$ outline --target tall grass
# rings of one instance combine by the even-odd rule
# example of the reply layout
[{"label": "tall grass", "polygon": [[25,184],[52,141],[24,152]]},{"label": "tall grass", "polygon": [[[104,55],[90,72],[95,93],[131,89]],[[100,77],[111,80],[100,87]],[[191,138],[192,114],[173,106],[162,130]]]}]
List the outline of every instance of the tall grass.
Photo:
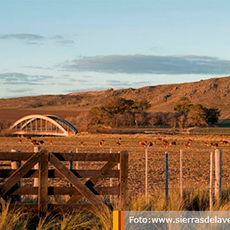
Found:
[{"label": "tall grass", "polygon": [[27,217],[22,211],[12,212],[9,211],[9,207],[10,203],[5,204],[3,203],[1,204],[2,210],[0,213],[0,230],[17,230],[15,229],[26,230],[27,228],[29,223],[29,219]]},{"label": "tall grass", "polygon": [[[0,230],[18,230],[16,229],[25,230],[85,230],[112,230],[113,226],[112,213],[110,210],[98,211],[93,209],[89,212],[77,212],[69,214],[55,215],[49,213],[45,216],[41,218],[35,217],[31,215],[28,215],[20,211],[9,211],[9,203],[5,204],[2,204],[2,211],[0,214]],[[143,195],[135,198],[130,198],[128,210],[139,211],[209,211],[209,190],[199,190],[185,191],[183,199],[182,200],[177,190],[171,190],[169,194],[169,198],[167,206],[165,201],[164,192],[157,189],[153,194],[146,199]],[[222,192],[222,202],[220,207],[214,206],[214,211],[226,211],[230,210],[230,188]],[[111,205],[114,210],[122,210],[116,198]]]},{"label": "tall grass", "polygon": [[93,214],[82,212],[77,212],[79,213],[67,214],[63,215],[60,221],[59,229],[62,230],[74,230],[79,229],[77,230],[93,229],[97,222],[94,216],[91,215]]}]

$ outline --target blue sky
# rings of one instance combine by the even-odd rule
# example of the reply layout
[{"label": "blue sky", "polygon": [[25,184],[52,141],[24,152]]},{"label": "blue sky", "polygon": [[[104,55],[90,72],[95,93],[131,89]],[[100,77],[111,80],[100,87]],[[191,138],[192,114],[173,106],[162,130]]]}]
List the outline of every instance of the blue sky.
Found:
[{"label": "blue sky", "polygon": [[8,0],[0,2],[0,98],[14,97],[30,95],[51,94],[64,94],[83,91],[125,88],[131,87],[136,88],[149,85],[180,83],[230,75],[230,15],[228,11],[230,7],[230,1],[196,0],[137,0],[71,0],[38,0]]}]

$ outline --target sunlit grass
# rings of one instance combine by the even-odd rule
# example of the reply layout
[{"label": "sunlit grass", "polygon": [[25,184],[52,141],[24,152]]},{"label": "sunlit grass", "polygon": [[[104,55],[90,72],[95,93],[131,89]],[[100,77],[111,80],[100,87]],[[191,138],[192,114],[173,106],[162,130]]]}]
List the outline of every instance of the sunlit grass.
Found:
[{"label": "sunlit grass", "polygon": [[[112,230],[113,226],[112,211],[109,209],[103,211],[94,209],[87,211],[89,212],[83,211],[61,215],[48,213],[43,217],[35,217],[22,212],[23,211],[9,211],[9,203],[5,204],[2,204],[2,210],[0,214],[0,230],[14,230],[18,229],[23,230],[29,229],[30,230],[90,230],[88,229],[97,230]],[[155,190],[153,194],[146,199],[144,196],[130,197],[128,206],[128,210],[139,211],[209,211],[209,190],[198,190],[184,191],[183,200],[180,196],[179,192],[176,190],[170,190],[168,202],[166,205],[164,191],[162,190]],[[228,189],[223,191],[221,206],[219,207],[214,204],[214,211],[230,211],[230,190]],[[114,198],[111,206],[113,210],[122,210],[118,199]]]},{"label": "sunlit grass", "polygon": [[29,222],[29,218],[26,217],[29,217],[25,215],[22,211],[18,211],[14,212],[9,210],[9,207],[10,203],[4,204],[3,202],[1,205],[2,209],[0,213],[0,230],[14,230],[18,229],[22,230],[26,230],[28,226]]}]

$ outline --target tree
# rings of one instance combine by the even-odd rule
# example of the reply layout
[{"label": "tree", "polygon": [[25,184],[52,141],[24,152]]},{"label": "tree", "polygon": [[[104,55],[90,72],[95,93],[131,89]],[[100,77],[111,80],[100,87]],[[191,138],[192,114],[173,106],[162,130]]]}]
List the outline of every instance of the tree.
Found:
[{"label": "tree", "polygon": [[106,111],[111,114],[111,115],[120,113],[121,114],[125,112],[128,112],[132,110],[132,106],[134,105],[134,101],[132,100],[126,100],[125,98],[117,97],[113,97],[113,98],[105,102],[102,106],[104,109]]},{"label": "tree", "polygon": [[147,113],[145,112],[141,112],[143,113],[135,113],[135,119],[136,127],[141,126],[148,126],[149,122],[149,117]]},{"label": "tree", "polygon": [[144,100],[142,101],[135,102],[133,106],[132,107],[134,112],[143,112],[147,110],[147,109],[151,107],[151,105],[148,101]]},{"label": "tree", "polygon": [[134,125],[135,121],[135,114],[138,113],[144,113],[144,111],[150,107],[150,104],[146,101],[142,101],[136,102],[132,100],[119,97],[114,97],[109,100],[108,100],[99,107],[96,107],[92,108],[89,114],[90,120],[90,125],[98,125],[102,124],[110,126],[129,126]]},{"label": "tree", "polygon": [[178,123],[180,130],[181,130],[185,129],[186,125],[186,121],[187,119],[185,115],[186,114],[183,114],[179,116],[178,119]]},{"label": "tree", "polygon": [[209,109],[205,108],[206,112],[206,120],[208,124],[214,124],[218,122],[220,115],[220,110],[216,108],[211,108]]},{"label": "tree", "polygon": [[106,111],[101,107],[95,107],[93,108],[89,111],[89,116],[90,124],[96,125],[101,124],[107,123],[106,122],[108,115]]},{"label": "tree", "polygon": [[169,113],[167,117],[167,122],[170,127],[174,130],[175,130],[178,123],[178,114],[176,113]]},{"label": "tree", "polygon": [[158,112],[154,113],[150,113],[149,116],[149,124],[152,126],[159,126],[163,125],[163,116],[164,116],[162,112]]},{"label": "tree", "polygon": [[177,103],[174,109],[177,113],[179,118],[178,121],[179,119],[178,125],[179,123],[180,128],[185,128],[189,126],[207,126],[208,124],[212,124],[217,123],[220,115],[220,110],[213,108],[208,109],[200,104],[192,104],[190,100],[186,97],[182,97]]},{"label": "tree", "polygon": [[207,124],[206,115],[206,110],[202,105],[198,104],[194,105],[193,104],[190,108],[189,112],[188,113],[188,123],[193,126],[207,126],[208,122]]},{"label": "tree", "polygon": [[184,114],[187,115],[189,111],[191,106],[192,106],[191,101],[190,102],[189,98],[185,97],[182,97],[177,103],[175,107],[174,106],[174,111],[175,111],[180,114]]}]

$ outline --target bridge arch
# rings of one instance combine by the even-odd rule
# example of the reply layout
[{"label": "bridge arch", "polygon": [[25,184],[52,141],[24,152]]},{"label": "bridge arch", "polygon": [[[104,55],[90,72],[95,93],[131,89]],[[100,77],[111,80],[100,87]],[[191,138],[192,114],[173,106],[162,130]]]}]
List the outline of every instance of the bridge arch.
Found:
[{"label": "bridge arch", "polygon": [[70,136],[74,135],[78,133],[77,129],[75,127],[65,120],[54,115],[43,115],[33,114],[35,115],[30,115],[23,117],[12,124],[9,129],[9,133],[12,134],[34,135],[39,135],[66,136]]}]

